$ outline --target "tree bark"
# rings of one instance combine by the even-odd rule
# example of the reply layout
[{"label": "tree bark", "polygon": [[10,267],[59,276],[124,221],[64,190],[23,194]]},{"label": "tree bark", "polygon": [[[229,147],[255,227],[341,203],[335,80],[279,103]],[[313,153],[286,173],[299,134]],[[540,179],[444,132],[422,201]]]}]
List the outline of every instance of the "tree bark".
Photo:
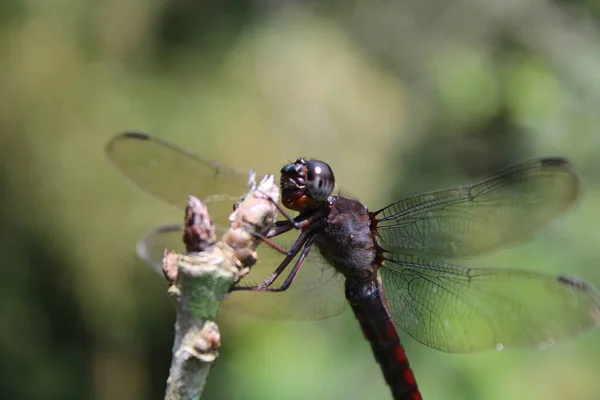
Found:
[{"label": "tree bark", "polygon": [[168,292],[174,301],[176,311],[175,336],[172,354],[172,361],[165,396],[165,400],[191,400],[200,398],[212,366],[218,357],[218,350],[221,344],[221,336],[215,321],[220,303],[257,260],[255,249],[259,242],[257,235],[265,235],[274,223],[279,192],[272,175],[266,175],[257,188],[252,173],[249,180],[249,190],[230,217],[231,225],[220,242],[216,243],[215,230],[205,205],[192,195],[188,198],[183,239],[187,249],[186,255],[165,251],[163,262],[163,272],[170,285]]}]

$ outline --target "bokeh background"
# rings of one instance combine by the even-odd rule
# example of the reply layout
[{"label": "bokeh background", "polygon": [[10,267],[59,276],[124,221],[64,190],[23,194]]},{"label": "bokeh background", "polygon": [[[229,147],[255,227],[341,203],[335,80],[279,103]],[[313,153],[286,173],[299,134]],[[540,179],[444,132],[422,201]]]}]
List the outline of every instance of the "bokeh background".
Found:
[{"label": "bokeh background", "polygon": [[[577,208],[528,245],[497,253],[479,261],[483,265],[511,266],[578,275],[600,286],[600,2],[596,0],[512,0],[352,1],[50,0],[1,0],[0,7],[0,278],[0,398],[14,400],[45,399],[162,399],[169,366],[174,315],[163,281],[134,255],[136,239],[157,224],[181,220],[181,213],[135,190],[107,161],[103,147],[114,134],[129,129],[151,132],[235,167],[276,173],[283,163],[300,155],[329,160],[343,189],[375,209],[406,195],[462,183],[510,163],[537,155],[556,154],[570,158],[578,167],[586,188]],[[221,357],[210,377],[203,399],[388,399],[389,391],[349,309],[339,317],[317,322],[272,321],[223,311],[220,323],[223,339]],[[542,351],[528,350],[463,356],[440,353],[402,336],[425,399],[600,399],[600,330]]]}]

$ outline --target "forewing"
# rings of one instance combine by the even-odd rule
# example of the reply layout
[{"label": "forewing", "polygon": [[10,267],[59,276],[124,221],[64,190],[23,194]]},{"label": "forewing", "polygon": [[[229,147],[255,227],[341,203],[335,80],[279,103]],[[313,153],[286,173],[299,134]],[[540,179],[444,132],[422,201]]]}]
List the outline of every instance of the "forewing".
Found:
[{"label": "forewing", "polygon": [[423,344],[443,351],[462,353],[493,349],[499,350],[514,347],[548,347],[556,341],[585,331],[600,324],[600,293],[592,286],[577,279],[512,269],[468,268],[448,262],[403,254],[391,254],[380,270],[384,290],[394,323]]},{"label": "forewing", "polygon": [[[345,309],[344,282],[343,276],[339,274],[323,260],[317,250],[313,249],[295,280],[288,290],[280,293],[268,293],[249,291],[234,291],[223,303],[223,307],[236,309],[271,318],[282,319],[308,320],[323,319],[340,314]],[[137,249],[138,256],[150,265],[157,272],[162,275],[162,260],[165,248],[179,252],[186,252],[182,240],[182,226],[175,224],[161,226],[147,234],[138,244]],[[258,262],[252,268],[250,274],[241,281],[242,286],[260,283],[275,270],[284,258],[282,254],[274,250],[264,243],[257,250],[259,257]],[[273,239],[276,243],[287,250],[298,235],[297,231],[292,231]],[[218,238],[222,236],[224,228],[216,226]],[[273,285],[277,285],[282,281],[281,277]]]},{"label": "forewing", "polygon": [[481,254],[531,238],[537,231],[573,205],[579,194],[579,183],[577,175],[568,161],[561,158],[543,158],[532,160],[503,169],[473,184],[448,190],[432,192],[402,200],[377,212],[378,228],[382,246],[386,248],[409,249],[444,257],[467,257]]},{"label": "forewing", "polygon": [[223,221],[233,210],[233,205],[247,190],[248,173],[227,167],[166,140],[143,133],[127,132],[116,136],[108,144],[106,150],[107,155],[117,168],[136,185],[144,191],[168,203],[183,209],[186,205],[187,195],[192,194],[208,204],[216,221]]}]

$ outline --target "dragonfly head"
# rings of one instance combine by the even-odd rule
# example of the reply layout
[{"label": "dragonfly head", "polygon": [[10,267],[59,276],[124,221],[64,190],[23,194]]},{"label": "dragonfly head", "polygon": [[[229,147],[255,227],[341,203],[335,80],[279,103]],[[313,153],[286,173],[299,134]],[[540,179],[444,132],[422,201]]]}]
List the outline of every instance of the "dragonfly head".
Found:
[{"label": "dragonfly head", "polygon": [[282,204],[289,209],[302,212],[302,211],[314,208],[327,201],[333,190],[335,185],[335,178],[332,169],[327,163],[316,160],[307,160],[299,158],[293,163],[288,164],[282,168],[280,184],[282,191]]}]

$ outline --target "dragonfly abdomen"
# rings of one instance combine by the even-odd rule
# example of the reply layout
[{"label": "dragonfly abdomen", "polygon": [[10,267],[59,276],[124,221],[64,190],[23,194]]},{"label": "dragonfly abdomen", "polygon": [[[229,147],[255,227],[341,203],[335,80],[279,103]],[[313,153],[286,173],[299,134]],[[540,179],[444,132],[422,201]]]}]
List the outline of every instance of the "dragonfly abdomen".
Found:
[{"label": "dragonfly abdomen", "polygon": [[379,284],[376,278],[351,278],[346,279],[346,296],[359,323],[365,337],[370,343],[376,360],[380,366],[387,384],[390,388],[395,400],[422,400],[414,375],[408,361],[404,348],[400,342],[399,337],[393,324]]}]

